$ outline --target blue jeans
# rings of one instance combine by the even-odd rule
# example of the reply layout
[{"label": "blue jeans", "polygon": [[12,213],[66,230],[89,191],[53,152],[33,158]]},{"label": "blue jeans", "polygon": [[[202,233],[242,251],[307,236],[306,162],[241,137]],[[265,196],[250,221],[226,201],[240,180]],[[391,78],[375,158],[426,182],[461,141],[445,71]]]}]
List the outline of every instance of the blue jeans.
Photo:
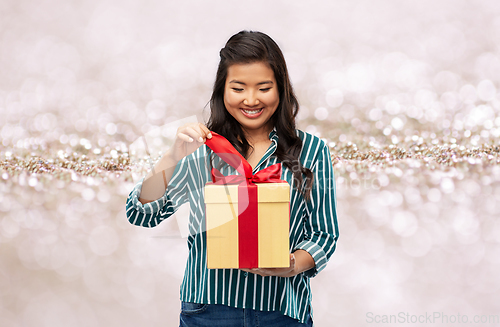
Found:
[{"label": "blue jeans", "polygon": [[312,327],[312,320],[309,316],[305,324],[300,323],[299,321],[284,315],[278,311],[260,311],[249,309],[241,309],[218,304],[202,304],[183,302],[181,304],[180,327],[202,327],[206,326],[215,327],[256,327],[261,326],[284,327]]}]

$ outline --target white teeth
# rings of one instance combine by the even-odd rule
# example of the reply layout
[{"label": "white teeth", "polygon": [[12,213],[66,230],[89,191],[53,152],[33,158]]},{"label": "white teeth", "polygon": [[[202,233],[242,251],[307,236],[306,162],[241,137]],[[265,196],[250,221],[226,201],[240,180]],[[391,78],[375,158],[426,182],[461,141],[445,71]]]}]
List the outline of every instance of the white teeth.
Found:
[{"label": "white teeth", "polygon": [[263,109],[258,109],[256,110],[243,110],[245,113],[250,114],[254,114],[258,113]]}]

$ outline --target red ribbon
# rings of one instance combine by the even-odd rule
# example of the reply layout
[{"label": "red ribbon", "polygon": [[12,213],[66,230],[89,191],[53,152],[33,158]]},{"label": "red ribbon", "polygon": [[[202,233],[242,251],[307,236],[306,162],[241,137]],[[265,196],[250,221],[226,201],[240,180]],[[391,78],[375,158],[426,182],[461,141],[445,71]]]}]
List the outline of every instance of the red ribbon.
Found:
[{"label": "red ribbon", "polygon": [[[256,183],[280,183],[286,181],[280,180],[281,174],[281,163],[275,164],[264,169],[253,175],[251,166],[246,160],[231,144],[226,138],[212,131],[212,138],[206,140],[205,144],[209,147],[223,160],[238,171],[242,175],[236,175],[224,176],[220,171],[213,167],[211,172],[213,183],[218,185],[233,184],[238,184],[238,210],[239,268],[254,268],[258,267],[258,189]],[[248,193],[248,206],[246,195]]]}]

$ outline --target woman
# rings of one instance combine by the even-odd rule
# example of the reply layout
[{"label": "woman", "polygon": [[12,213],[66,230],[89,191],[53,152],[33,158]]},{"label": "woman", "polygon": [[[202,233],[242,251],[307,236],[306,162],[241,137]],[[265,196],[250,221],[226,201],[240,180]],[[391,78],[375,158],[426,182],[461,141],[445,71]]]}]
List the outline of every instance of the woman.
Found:
[{"label": "woman", "polygon": [[[130,222],[136,225],[152,227],[169,217],[182,204],[189,201],[191,207],[188,242],[189,252],[184,279],[181,286],[181,326],[285,326],[312,326],[312,316],[310,279],[323,269],[335,249],[338,236],[334,175],[328,146],[321,139],[295,129],[295,119],[299,106],[292,87],[283,55],[277,44],[268,35],[258,32],[243,31],[231,37],[220,53],[220,60],[210,104],[211,114],[208,124],[188,124],[178,129],[174,146],[161,158],[152,171],[130,193],[127,203],[127,216]],[[227,138],[250,164],[254,173],[277,163],[282,162],[282,180],[286,180],[291,186],[290,211],[290,264],[288,268],[254,269],[206,269],[206,242],[203,189],[205,183],[211,181],[210,168],[215,164],[225,176],[237,174],[235,169],[227,165],[203,143],[212,137],[211,130]]]}]

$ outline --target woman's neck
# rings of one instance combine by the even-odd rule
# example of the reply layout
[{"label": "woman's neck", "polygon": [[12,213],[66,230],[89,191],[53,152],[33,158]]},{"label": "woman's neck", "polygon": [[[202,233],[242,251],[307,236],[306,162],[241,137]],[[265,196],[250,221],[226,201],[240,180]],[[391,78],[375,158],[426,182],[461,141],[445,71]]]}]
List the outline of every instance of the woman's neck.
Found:
[{"label": "woman's neck", "polygon": [[270,126],[265,126],[257,130],[247,130],[243,129],[246,138],[250,145],[253,145],[258,143],[267,142],[269,141],[269,133],[272,131],[273,127],[272,125]]}]

